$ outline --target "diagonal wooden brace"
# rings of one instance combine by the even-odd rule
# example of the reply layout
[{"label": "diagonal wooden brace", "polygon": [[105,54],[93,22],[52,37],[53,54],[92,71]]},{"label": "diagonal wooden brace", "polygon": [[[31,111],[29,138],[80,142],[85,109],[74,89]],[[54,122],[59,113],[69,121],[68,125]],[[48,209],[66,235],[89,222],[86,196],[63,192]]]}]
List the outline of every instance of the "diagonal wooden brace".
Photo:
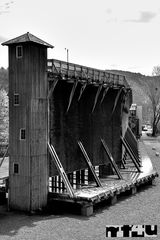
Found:
[{"label": "diagonal wooden brace", "polygon": [[70,196],[70,197],[74,197],[74,191],[68,179],[66,172],[65,172],[61,163],[56,152],[54,148],[51,144],[48,143],[48,148],[51,155],[53,162],[54,160],[55,166],[56,166],[59,173],[62,178],[68,192]]},{"label": "diagonal wooden brace", "polygon": [[137,162],[137,160],[134,156],[130,150],[130,149],[127,144],[125,138],[124,140],[121,136],[122,144],[123,144],[125,148],[132,160],[134,164],[138,171],[139,172],[141,172],[140,168]]},{"label": "diagonal wooden brace", "polygon": [[102,185],[98,176],[97,176],[93,166],[85,149],[81,141],[78,141],[78,146],[79,144],[80,150],[81,150],[84,157],[88,166],[92,173],[95,181],[98,187],[102,187]]},{"label": "diagonal wooden brace", "polygon": [[110,152],[110,151],[107,145],[103,139],[101,139],[102,144],[105,151],[108,156],[112,167],[115,171],[116,173],[119,178],[119,179],[123,179],[123,178],[114,160],[111,153]]}]

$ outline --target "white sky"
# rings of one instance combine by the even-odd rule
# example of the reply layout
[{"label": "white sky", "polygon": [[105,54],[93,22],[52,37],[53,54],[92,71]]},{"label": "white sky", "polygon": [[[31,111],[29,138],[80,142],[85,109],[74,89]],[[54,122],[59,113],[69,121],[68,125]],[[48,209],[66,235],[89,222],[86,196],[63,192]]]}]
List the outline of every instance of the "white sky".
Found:
[{"label": "white sky", "polygon": [[[28,32],[33,34],[45,41],[55,46],[55,49],[49,50],[48,57],[62,60],[66,60],[66,53],[65,48],[69,48],[69,61],[71,62],[101,69],[117,69],[135,72],[139,72],[150,76],[154,65],[160,65],[160,0],[0,0],[0,43]],[[0,67],[8,67],[8,58],[7,47],[0,46]]]}]

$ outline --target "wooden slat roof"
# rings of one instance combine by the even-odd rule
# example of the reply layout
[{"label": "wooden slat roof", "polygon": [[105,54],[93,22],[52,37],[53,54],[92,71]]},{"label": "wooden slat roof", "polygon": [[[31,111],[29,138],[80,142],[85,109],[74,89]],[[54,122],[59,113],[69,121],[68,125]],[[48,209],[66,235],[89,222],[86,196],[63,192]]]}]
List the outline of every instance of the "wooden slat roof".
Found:
[{"label": "wooden slat roof", "polygon": [[3,43],[1,44],[4,45],[9,46],[9,45],[28,42],[33,42],[44,46],[48,48],[52,48],[55,47],[51,45],[35,36],[28,32],[20,36],[10,40]]}]

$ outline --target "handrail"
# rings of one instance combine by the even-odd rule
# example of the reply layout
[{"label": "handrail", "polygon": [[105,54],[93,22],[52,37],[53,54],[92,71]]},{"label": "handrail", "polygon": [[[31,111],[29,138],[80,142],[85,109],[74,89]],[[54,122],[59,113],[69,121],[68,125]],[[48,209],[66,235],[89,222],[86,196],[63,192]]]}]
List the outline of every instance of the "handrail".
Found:
[{"label": "handrail", "polygon": [[79,78],[79,80],[83,82],[84,81],[89,83],[93,83],[110,85],[115,87],[122,86],[127,87],[125,88],[130,89],[130,87],[125,77],[125,76],[119,74],[115,74],[108,71],[93,68],[84,66],[82,65],[71,63],[55,59],[48,59],[47,62],[47,70],[50,76],[52,75],[50,74],[59,75],[63,78],[61,79],[67,79],[73,81],[78,78]]}]

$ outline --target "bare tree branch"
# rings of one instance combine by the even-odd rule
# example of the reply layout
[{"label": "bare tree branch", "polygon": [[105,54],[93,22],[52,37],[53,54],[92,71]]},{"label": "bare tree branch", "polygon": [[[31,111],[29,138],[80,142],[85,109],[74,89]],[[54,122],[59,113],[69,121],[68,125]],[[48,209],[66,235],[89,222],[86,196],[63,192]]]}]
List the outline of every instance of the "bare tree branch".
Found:
[{"label": "bare tree branch", "polygon": [[148,79],[145,83],[146,92],[148,96],[151,103],[152,109],[152,114],[153,112],[152,119],[152,126],[153,130],[152,135],[154,136],[157,132],[157,126],[160,120],[160,66],[155,66],[153,69],[153,75],[156,77],[148,78]]}]

